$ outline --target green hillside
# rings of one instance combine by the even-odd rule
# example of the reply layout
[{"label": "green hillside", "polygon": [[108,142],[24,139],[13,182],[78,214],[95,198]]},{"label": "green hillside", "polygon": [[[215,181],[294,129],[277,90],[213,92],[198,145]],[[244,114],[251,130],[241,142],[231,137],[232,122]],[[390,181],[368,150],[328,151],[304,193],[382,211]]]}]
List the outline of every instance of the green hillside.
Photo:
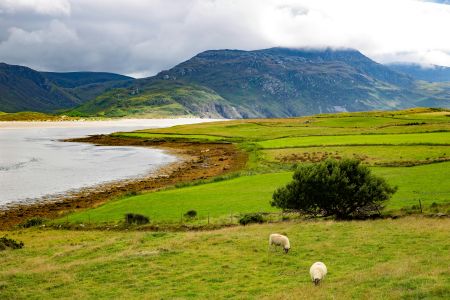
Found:
[{"label": "green hillside", "polygon": [[138,117],[168,117],[193,115],[212,118],[229,117],[236,117],[232,107],[225,100],[210,89],[194,85],[189,85],[174,81],[153,80],[147,84],[134,87],[115,89],[111,90],[80,106],[70,111],[68,115],[75,116],[96,116],[119,117],[131,115]]}]

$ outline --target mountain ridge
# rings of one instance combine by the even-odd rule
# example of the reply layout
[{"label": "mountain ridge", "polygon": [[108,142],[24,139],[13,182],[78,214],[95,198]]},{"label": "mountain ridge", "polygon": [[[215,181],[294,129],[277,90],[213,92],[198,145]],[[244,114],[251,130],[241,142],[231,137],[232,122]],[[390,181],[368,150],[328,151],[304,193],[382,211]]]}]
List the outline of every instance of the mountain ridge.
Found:
[{"label": "mountain ridge", "polygon": [[[247,118],[290,117],[320,113],[330,113],[343,111],[388,110],[422,106],[450,107],[450,83],[429,83],[415,79],[410,75],[392,69],[376,62],[355,49],[315,49],[275,47],[250,51],[229,49],[204,51],[181,63],[150,77],[139,79],[134,79],[121,75],[103,72],[72,72],[68,73],[38,72],[54,93],[67,102],[52,110],[71,109],[65,112],[73,116],[98,116],[115,117],[132,116],[143,117],[178,116],[193,115],[202,117]],[[0,96],[0,112],[3,100]]]}]

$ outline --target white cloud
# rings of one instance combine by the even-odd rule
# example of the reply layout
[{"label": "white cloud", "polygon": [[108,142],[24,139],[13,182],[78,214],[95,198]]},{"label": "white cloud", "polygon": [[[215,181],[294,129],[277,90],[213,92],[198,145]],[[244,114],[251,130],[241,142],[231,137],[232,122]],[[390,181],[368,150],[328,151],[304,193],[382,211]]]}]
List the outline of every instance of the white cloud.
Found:
[{"label": "white cloud", "polygon": [[34,12],[39,14],[55,16],[62,15],[70,15],[70,3],[66,0],[0,0],[0,13],[5,13],[12,14],[26,12]]},{"label": "white cloud", "polygon": [[46,69],[63,70],[102,70],[130,74],[149,75],[168,68],[204,50],[225,48],[246,49],[256,49],[275,46],[300,47],[348,47],[358,49],[370,57],[381,62],[403,61],[420,63],[424,65],[437,64],[450,66],[450,40],[447,32],[450,27],[450,5],[418,0],[256,0],[146,0],[65,0],[0,0],[0,41],[0,59],[6,62],[31,65]]}]

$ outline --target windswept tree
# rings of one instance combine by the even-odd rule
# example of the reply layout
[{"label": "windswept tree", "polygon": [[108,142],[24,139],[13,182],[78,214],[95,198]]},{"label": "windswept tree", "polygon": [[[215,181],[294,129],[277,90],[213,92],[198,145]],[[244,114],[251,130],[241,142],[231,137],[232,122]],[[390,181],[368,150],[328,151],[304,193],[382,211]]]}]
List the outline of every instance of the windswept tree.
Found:
[{"label": "windswept tree", "polygon": [[379,213],[382,208],[382,203],[387,200],[394,194],[397,189],[396,187],[391,187],[383,178],[373,175],[368,167],[360,164],[360,160],[348,159],[339,160],[329,159],[320,163],[312,164],[303,164],[298,167],[293,176],[293,181],[275,191],[270,205],[283,209],[299,211],[303,213],[311,215],[334,216],[339,219],[345,219],[357,217],[362,217]]}]

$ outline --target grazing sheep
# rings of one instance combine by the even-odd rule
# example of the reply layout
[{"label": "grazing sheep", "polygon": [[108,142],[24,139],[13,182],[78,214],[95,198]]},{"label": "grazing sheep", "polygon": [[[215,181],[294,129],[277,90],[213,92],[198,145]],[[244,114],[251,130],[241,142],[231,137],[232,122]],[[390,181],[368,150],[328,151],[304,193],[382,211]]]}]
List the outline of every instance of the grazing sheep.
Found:
[{"label": "grazing sheep", "polygon": [[310,270],[310,274],[311,278],[315,285],[318,285],[324,278],[327,273],[327,268],[324,263],[320,262],[316,262],[311,266]]},{"label": "grazing sheep", "polygon": [[286,254],[290,249],[290,243],[288,237],[286,237],[286,236],[274,233],[275,234],[271,234],[269,238],[269,248],[271,245],[282,246]]}]

